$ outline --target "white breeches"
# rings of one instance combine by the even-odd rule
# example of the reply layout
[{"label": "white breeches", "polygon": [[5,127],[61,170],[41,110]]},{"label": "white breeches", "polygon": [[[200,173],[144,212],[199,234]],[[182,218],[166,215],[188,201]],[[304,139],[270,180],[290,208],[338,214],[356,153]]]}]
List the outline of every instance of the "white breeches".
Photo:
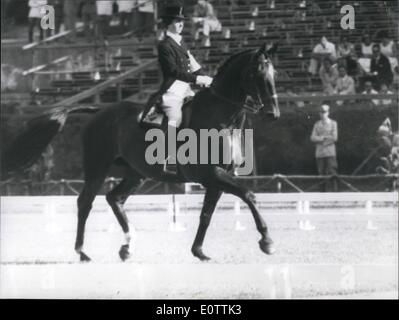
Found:
[{"label": "white breeches", "polygon": [[190,84],[177,80],[176,80],[166,93],[162,97],[162,108],[168,118],[168,124],[176,127],[180,126],[182,119],[182,109],[184,102],[185,98],[190,96],[194,96],[194,92],[191,89]]}]

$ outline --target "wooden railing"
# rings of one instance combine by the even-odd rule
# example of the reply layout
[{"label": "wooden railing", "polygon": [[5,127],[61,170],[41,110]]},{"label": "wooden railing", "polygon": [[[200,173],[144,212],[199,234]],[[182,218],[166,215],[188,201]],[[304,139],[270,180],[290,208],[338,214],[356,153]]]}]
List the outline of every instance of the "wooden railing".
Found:
[{"label": "wooden railing", "polygon": [[104,81],[99,83],[93,87],[73,96],[67,98],[50,106],[49,108],[60,107],[66,107],[71,106],[77,103],[82,100],[90,97],[95,96],[95,103],[100,103],[100,93],[113,85],[117,85],[117,100],[120,101],[122,100],[122,91],[121,82],[130,77],[137,75],[139,76],[139,93],[143,88],[142,78],[141,76],[143,71],[156,64],[158,59],[152,59],[148,61],[143,63],[139,66],[131,69],[117,76]]}]

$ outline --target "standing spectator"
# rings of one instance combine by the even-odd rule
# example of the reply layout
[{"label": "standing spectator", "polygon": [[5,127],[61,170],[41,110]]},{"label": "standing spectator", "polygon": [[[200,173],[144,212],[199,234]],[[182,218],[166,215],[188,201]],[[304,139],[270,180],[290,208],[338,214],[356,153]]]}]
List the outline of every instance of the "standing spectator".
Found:
[{"label": "standing spectator", "polygon": [[210,32],[218,32],[222,31],[222,26],[216,15],[215,11],[212,5],[206,0],[198,0],[197,4],[194,7],[193,20],[196,29],[195,34],[195,40],[199,39],[199,34],[201,30],[204,36],[204,44],[208,45],[210,41]]},{"label": "standing spectator", "polygon": [[131,29],[132,23],[132,12],[133,8],[137,5],[136,1],[128,0],[118,0],[117,2],[118,6],[118,10],[120,22],[120,25],[124,32]]},{"label": "standing spectator", "polygon": [[370,68],[370,72],[368,75],[373,81],[374,86],[377,90],[380,89],[381,84],[384,83],[390,85],[392,84],[393,76],[390,63],[387,57],[386,57],[381,53],[379,44],[375,44],[373,47],[373,56],[371,60]]},{"label": "standing spectator", "polygon": [[153,2],[148,0],[138,0],[138,13],[137,13],[140,32],[140,39],[143,35],[144,37],[152,35],[152,34],[154,30],[154,9]]},{"label": "standing spectator", "polygon": [[[372,84],[370,81],[367,81],[365,84],[365,89],[362,93],[362,94],[369,95],[378,94],[378,92],[377,91],[373,89]],[[370,101],[374,106],[378,106],[380,103],[381,102],[377,99],[371,99]]]},{"label": "standing spectator", "polygon": [[101,1],[96,1],[97,16],[98,24],[98,37],[102,40],[106,40],[107,35],[110,22],[112,18],[113,10],[113,1],[111,0],[103,0]]},{"label": "standing spectator", "polygon": [[337,58],[337,56],[335,46],[332,42],[329,42],[325,36],[323,36],[313,50],[312,57],[310,61],[309,70],[309,71],[312,75],[316,75],[318,72],[319,68],[319,64],[324,58],[328,57],[331,61],[335,62]]},{"label": "standing spectator", "polygon": [[78,4],[77,0],[64,0],[63,11],[64,9],[64,24],[66,29],[71,31],[69,35],[67,37],[67,42],[74,42],[76,39],[76,24],[78,9]]},{"label": "standing spectator", "polygon": [[[63,0],[49,0],[48,3],[50,5],[54,7],[55,13],[55,25],[54,34],[58,34],[60,32],[60,28],[63,22]],[[51,29],[49,29],[48,36],[51,35]]]},{"label": "standing spectator", "polygon": [[44,37],[43,30],[41,27],[41,19],[44,15],[44,11],[42,11],[42,6],[46,5],[47,4],[47,0],[29,0],[29,5],[30,9],[29,14],[29,42],[32,43],[33,41],[34,30],[36,26],[39,30],[40,34],[40,40],[43,40]]},{"label": "standing spectator", "polygon": [[[320,109],[320,116],[321,120],[317,121],[314,126],[311,136],[311,141],[316,144],[316,150],[315,154],[317,167],[319,175],[334,175],[337,173],[337,169],[336,148],[335,144],[338,140],[338,133],[337,122],[329,118],[329,111],[330,109],[328,105],[322,105]],[[327,185],[325,185],[324,191],[327,191]],[[336,186],[334,186],[334,191],[336,191]]]},{"label": "standing spectator", "polygon": [[91,42],[95,36],[96,24],[96,0],[82,0],[82,7],[81,9],[83,22],[84,24],[84,29],[85,37],[88,42]]},{"label": "standing spectator", "polygon": [[[342,95],[351,95],[356,94],[355,88],[355,84],[354,79],[347,74],[347,72],[346,68],[341,66],[338,71],[339,72],[339,76],[336,82],[336,85],[334,89],[335,93],[335,94]],[[344,103],[341,101],[337,101],[337,105],[341,105]]]},{"label": "standing spectator", "polygon": [[[384,83],[382,84],[381,85],[380,94],[393,94],[393,92],[389,90],[387,85]],[[392,99],[383,99],[379,102],[384,106],[388,106],[392,105]]]},{"label": "standing spectator", "polygon": [[347,36],[343,36],[342,35],[341,40],[337,47],[337,57],[340,58],[346,58],[350,56],[351,52],[353,52],[355,49],[354,45],[350,42],[349,43],[349,39]]},{"label": "standing spectator", "polygon": [[336,82],[338,78],[338,71],[336,67],[336,65],[332,65],[332,61],[328,58],[323,59],[323,64],[321,68],[320,67],[319,75],[323,85],[323,92],[329,95],[335,94],[334,93],[334,89],[336,85]]}]

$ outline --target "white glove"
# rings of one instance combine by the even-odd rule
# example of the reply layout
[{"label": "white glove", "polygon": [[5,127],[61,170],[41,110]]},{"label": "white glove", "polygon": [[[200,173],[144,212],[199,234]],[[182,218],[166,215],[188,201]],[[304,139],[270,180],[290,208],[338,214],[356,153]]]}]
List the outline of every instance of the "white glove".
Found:
[{"label": "white glove", "polygon": [[196,79],[196,84],[200,86],[208,87],[212,84],[213,80],[214,79],[208,76],[197,76]]}]

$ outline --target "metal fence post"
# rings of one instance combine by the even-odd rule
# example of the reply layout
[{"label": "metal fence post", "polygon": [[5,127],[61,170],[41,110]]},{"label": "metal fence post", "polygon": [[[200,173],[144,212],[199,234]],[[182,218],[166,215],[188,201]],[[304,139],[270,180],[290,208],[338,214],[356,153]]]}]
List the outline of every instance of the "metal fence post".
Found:
[{"label": "metal fence post", "polygon": [[65,195],[65,181],[63,178],[60,182],[60,195]]}]

